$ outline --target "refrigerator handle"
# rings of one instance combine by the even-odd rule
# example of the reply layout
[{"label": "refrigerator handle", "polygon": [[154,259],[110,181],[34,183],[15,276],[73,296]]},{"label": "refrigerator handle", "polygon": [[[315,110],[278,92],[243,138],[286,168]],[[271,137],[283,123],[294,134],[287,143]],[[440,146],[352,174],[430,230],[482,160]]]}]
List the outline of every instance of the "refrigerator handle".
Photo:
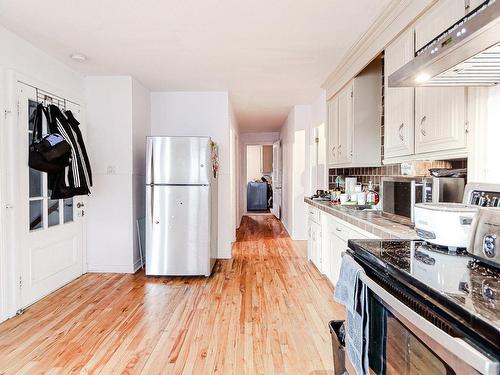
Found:
[{"label": "refrigerator handle", "polygon": [[155,183],[154,174],[154,142],[151,143],[150,154],[150,176],[150,183],[153,184]]},{"label": "refrigerator handle", "polygon": [[151,193],[151,199],[149,200],[151,204],[151,224],[154,224],[154,220],[155,204],[155,191],[154,186],[152,186],[150,187]]}]

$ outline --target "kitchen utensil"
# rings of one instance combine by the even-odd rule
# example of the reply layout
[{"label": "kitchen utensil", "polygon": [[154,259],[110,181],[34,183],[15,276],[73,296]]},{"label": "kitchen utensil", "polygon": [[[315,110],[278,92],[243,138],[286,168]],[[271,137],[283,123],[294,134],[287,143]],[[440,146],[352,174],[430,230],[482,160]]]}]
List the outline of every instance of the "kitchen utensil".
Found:
[{"label": "kitchen utensil", "polygon": [[349,195],[345,193],[341,193],[343,194],[340,194],[340,203],[342,204],[346,204],[349,199]]},{"label": "kitchen utensil", "polygon": [[357,201],[358,205],[365,205],[366,203],[366,194],[363,192],[359,192],[361,193],[357,193]]},{"label": "kitchen utensil", "polygon": [[355,192],[355,187],[357,183],[357,178],[355,177],[346,177],[345,180],[345,193],[349,194],[349,195]]},{"label": "kitchen utensil", "polygon": [[466,248],[469,243],[469,234],[472,222],[474,217],[478,211],[478,207],[456,203],[417,203],[414,208],[415,220],[415,229],[419,237],[429,242],[434,244],[451,248]]}]

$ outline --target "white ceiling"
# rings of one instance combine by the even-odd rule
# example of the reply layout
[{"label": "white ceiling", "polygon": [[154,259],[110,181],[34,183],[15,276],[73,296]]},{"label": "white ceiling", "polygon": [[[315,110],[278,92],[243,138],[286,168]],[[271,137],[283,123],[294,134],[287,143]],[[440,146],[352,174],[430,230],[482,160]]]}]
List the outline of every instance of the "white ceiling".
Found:
[{"label": "white ceiling", "polygon": [[[62,61],[85,74],[100,75],[132,75],[153,91],[228,90],[242,131],[271,131],[280,129],[292,105],[310,103],[319,93],[319,86],[333,70],[353,43],[359,39],[390,0],[153,0],[46,0],[38,1],[0,0],[0,23]],[[68,56],[74,52],[84,53],[90,59],[85,63],[73,62]]]}]

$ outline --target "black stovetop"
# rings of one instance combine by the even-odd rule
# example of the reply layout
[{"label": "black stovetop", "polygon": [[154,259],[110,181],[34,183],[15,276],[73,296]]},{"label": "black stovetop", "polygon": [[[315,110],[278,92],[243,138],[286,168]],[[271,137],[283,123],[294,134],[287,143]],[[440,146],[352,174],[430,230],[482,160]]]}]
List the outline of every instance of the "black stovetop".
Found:
[{"label": "black stovetop", "polygon": [[489,342],[500,344],[500,269],[473,259],[465,252],[461,254],[451,253],[446,249],[436,247],[428,244],[423,241],[411,240],[349,240],[349,253],[394,279],[394,281],[408,285],[425,299],[435,304],[439,308],[455,316],[460,323],[469,327],[471,331],[488,338]]}]

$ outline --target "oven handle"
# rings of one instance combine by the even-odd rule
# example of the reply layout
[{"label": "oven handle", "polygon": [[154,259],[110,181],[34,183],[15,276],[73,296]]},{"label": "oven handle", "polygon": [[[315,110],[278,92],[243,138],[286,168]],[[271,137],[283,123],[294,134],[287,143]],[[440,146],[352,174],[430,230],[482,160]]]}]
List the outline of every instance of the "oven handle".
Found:
[{"label": "oven handle", "polygon": [[453,337],[449,335],[432,324],[405,305],[379,285],[364,274],[360,274],[360,279],[380,298],[390,307],[400,314],[405,318],[410,321],[418,328],[444,345],[452,353],[482,374],[489,375],[495,375],[499,373],[500,369],[500,364],[496,361],[492,360],[476,349],[461,339]]}]

